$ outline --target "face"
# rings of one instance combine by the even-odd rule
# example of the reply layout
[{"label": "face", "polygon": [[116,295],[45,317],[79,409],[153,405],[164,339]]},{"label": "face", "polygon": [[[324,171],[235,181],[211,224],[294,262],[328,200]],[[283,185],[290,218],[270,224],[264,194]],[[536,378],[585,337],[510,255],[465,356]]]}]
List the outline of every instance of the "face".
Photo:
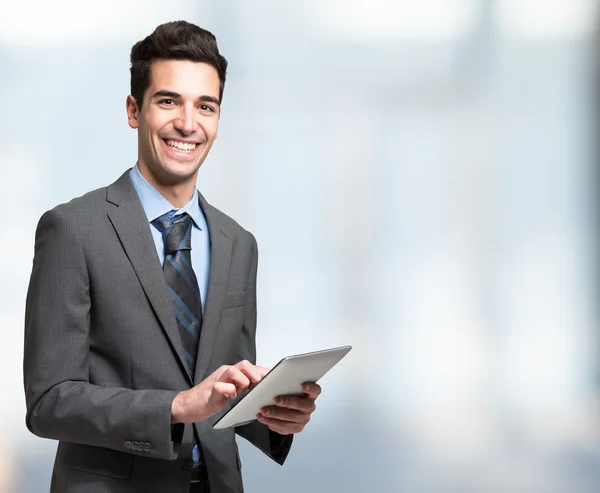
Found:
[{"label": "face", "polygon": [[153,184],[164,186],[172,186],[185,183],[195,183],[198,170],[206,158],[217,135],[220,111],[219,98],[220,81],[216,70],[209,64],[178,60],[157,60],[152,63],[150,84],[145,93],[141,111],[131,95],[126,99],[129,126],[138,130],[138,165],[143,175]]}]

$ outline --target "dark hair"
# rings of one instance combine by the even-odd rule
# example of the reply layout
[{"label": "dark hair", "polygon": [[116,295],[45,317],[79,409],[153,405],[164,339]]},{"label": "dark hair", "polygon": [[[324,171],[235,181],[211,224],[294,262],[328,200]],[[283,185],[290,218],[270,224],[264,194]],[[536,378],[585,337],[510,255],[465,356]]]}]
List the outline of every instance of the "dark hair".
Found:
[{"label": "dark hair", "polygon": [[226,78],[227,61],[219,52],[215,36],[210,32],[186,21],[176,21],[159,25],[152,34],[137,43],[132,47],[130,59],[131,63],[131,93],[141,110],[144,95],[150,84],[150,80],[152,63],[157,59],[176,60],[186,60],[197,62],[207,63],[216,69],[220,82],[219,100],[222,101],[224,86]]}]

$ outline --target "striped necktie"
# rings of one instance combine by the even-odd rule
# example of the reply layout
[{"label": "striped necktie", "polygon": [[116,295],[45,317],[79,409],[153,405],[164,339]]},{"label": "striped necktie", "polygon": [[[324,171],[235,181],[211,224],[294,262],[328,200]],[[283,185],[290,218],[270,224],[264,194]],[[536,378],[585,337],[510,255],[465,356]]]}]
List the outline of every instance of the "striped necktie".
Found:
[{"label": "striped necktie", "polygon": [[153,220],[152,224],[162,233],[164,244],[164,258],[163,271],[169,292],[173,302],[174,311],[190,373],[193,378],[195,368],[202,320],[202,303],[197,279],[191,265],[191,234],[192,228],[191,217],[186,213],[170,218],[168,213]]}]

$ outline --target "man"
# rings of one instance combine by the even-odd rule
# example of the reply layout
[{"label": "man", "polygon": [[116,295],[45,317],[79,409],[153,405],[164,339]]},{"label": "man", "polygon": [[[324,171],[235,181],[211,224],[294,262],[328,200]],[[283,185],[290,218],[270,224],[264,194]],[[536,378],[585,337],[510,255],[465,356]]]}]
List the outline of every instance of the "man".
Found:
[{"label": "man", "polygon": [[232,399],[264,376],[266,369],[255,366],[257,246],[253,235],[206,202],[195,188],[197,174],[217,136],[227,65],[211,33],[185,21],[160,25],[151,35],[133,46],[131,54],[131,93],[126,102],[128,122],[138,133],[138,162],[112,185],[91,192],[45,213],[37,227],[34,258],[26,308],[24,370],[28,428],[40,437],[59,440],[51,487],[51,492],[239,492],[243,491],[235,431],[282,465],[290,449],[293,434],[301,431],[313,413],[320,386],[307,383],[302,397],[286,397],[261,412],[256,421],[233,430],[212,430],[212,424],[230,407]]}]

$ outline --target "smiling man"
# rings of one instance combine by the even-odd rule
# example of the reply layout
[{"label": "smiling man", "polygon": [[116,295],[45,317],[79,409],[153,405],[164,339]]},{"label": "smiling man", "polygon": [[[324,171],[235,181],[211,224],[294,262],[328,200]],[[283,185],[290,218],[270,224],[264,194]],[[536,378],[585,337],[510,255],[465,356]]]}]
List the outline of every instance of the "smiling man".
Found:
[{"label": "smiling man", "polygon": [[232,404],[232,399],[264,376],[267,370],[255,365],[257,245],[253,235],[211,205],[196,189],[197,174],[217,137],[227,64],[210,32],[182,21],[160,25],[151,35],[134,45],[131,52],[131,92],[126,101],[128,124],[138,133],[138,162],[114,183],[45,212],[36,231],[34,260],[26,304],[24,370],[28,428],[38,436],[59,440],[50,492],[72,493],[95,492],[243,492],[235,432],[244,437],[281,465],[290,450],[293,434],[301,431],[309,420],[321,387],[307,383],[303,397],[289,397],[262,411],[255,422],[230,430],[212,430],[212,425]]}]

